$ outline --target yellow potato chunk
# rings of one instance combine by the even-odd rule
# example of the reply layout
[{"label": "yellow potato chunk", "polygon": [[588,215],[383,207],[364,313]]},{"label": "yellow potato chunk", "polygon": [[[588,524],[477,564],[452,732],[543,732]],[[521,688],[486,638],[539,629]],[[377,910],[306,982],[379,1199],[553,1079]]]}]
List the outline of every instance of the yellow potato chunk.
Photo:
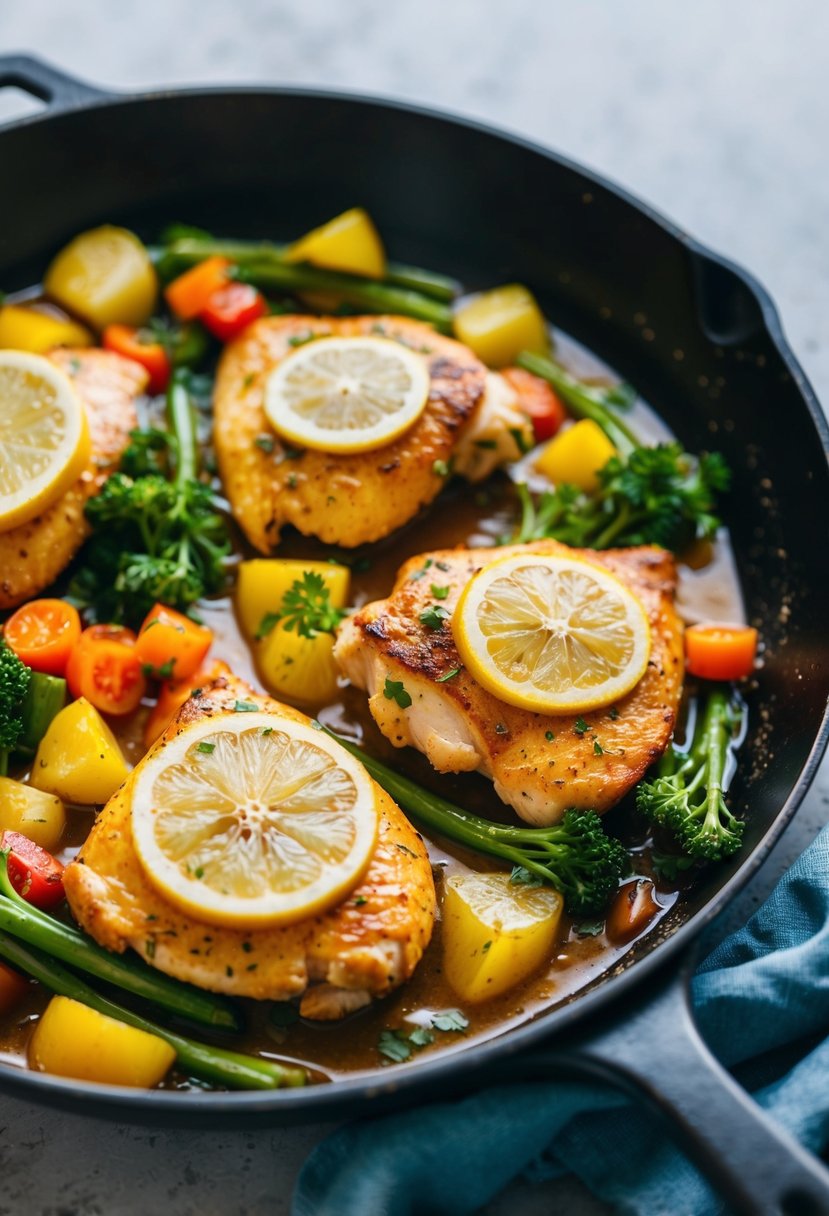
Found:
[{"label": "yellow potato chunk", "polygon": [[471,349],[488,366],[498,368],[514,363],[521,350],[546,355],[550,348],[549,333],[545,319],[533,295],[524,286],[512,284],[481,293],[457,309],[454,318],[454,328],[457,338]]},{"label": "yellow potato chunk", "polygon": [[347,567],[327,562],[278,559],[254,559],[239,564],[236,592],[236,605],[239,618],[245,632],[252,639],[256,637],[266,616],[279,612],[285,593],[308,572],[318,574],[323,580],[333,607],[340,608],[347,604],[350,587],[350,572]]},{"label": "yellow potato chunk", "polygon": [[617,451],[600,426],[591,419],[583,419],[562,430],[547,443],[535,461],[536,469],[556,484],[574,484],[589,494],[599,487],[598,472]]},{"label": "yellow potato chunk", "polygon": [[383,245],[374,223],[364,209],[359,207],[347,210],[325,224],[312,230],[295,242],[285,254],[285,260],[291,262],[307,262],[317,266],[372,278],[381,278],[386,272],[386,259]]},{"label": "yellow potato chunk", "polygon": [[158,292],[157,276],[146,249],[141,241],[127,229],[105,225],[78,235],[57,255],[47,270],[44,287],[49,297],[99,330],[112,323],[140,326],[148,320],[154,309]]},{"label": "yellow potato chunk", "polygon": [[176,1053],[168,1043],[155,1035],[125,1024],[64,996],[54,996],[37,1025],[29,1044],[29,1063],[35,1070],[92,1082],[150,1089],[161,1081],[174,1062]]},{"label": "yellow potato chunk", "polygon": [[113,733],[95,708],[84,698],[80,698],[59,712],[52,721],[38,747],[30,780],[32,786],[69,802],[91,805],[104,804],[127,777],[128,766]]},{"label": "yellow potato chunk", "polygon": [[91,346],[93,339],[91,333],[79,323],[47,313],[36,308],[16,305],[7,305],[0,310],[0,348],[42,354],[58,346],[79,347]]},{"label": "yellow potato chunk", "polygon": [[509,875],[501,873],[470,873],[448,877],[442,913],[443,928],[444,972],[448,981],[462,999],[476,1003],[496,997],[521,982],[549,959],[558,937],[564,901],[559,893],[547,887],[534,888],[512,884]]},{"label": "yellow potato chunk", "polygon": [[13,831],[21,833],[43,848],[51,852],[58,847],[65,828],[66,820],[65,809],[59,798],[6,777],[0,777],[0,831]]},{"label": "yellow potato chunk", "polygon": [[333,657],[334,635],[322,632],[311,638],[301,636],[295,631],[289,631],[279,623],[257,647],[258,666],[268,690],[279,698],[306,703],[318,703],[331,700],[337,692],[338,669]]}]

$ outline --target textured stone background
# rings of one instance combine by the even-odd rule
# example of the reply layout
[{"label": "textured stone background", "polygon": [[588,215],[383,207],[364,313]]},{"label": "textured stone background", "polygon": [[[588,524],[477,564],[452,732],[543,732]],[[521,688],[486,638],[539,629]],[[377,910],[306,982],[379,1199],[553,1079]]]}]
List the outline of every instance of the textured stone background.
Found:
[{"label": "textured stone background", "polygon": [[[100,85],[131,91],[178,83],[243,82],[316,84],[400,96],[474,116],[533,137],[610,176],[668,214],[699,238],[752,270],[775,295],[792,344],[820,394],[829,401],[829,224],[829,173],[825,164],[829,109],[826,75],[829,8],[822,0],[699,0],[693,5],[665,4],[663,0],[601,0],[564,4],[557,0],[397,0],[247,0],[232,7],[219,0],[121,0],[117,5],[87,0],[4,0],[0,6],[0,51],[33,51]],[[322,1127],[202,1134],[117,1127],[54,1113],[0,1096],[0,1216],[139,1216],[164,1211],[172,1216],[271,1216],[287,1212],[293,1182],[304,1157],[325,1131]],[[829,772],[826,765],[793,826],[730,914],[735,923],[750,913],[773,881],[829,817]],[[487,1209],[488,1216],[530,1216],[562,1209],[579,1216],[605,1211],[572,1182],[536,1188],[518,1184]],[[31,104],[11,91],[0,96],[0,122],[26,111]]]}]

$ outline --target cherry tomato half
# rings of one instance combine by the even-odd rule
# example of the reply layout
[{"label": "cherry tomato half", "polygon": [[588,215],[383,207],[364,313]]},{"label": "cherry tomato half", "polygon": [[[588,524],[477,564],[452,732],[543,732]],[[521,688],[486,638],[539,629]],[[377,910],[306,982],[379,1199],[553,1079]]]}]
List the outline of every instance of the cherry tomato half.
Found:
[{"label": "cherry tomato half", "polygon": [[111,324],[104,329],[102,337],[102,345],[107,349],[130,359],[144,367],[149,375],[148,391],[152,394],[161,393],[166,389],[171,373],[171,363],[168,353],[160,342],[154,341],[140,328],[117,324]]},{"label": "cherry tomato half", "polygon": [[22,834],[7,830],[2,836],[0,847],[8,851],[7,863],[9,879],[15,891],[30,904],[43,910],[49,910],[64,899],[63,877],[64,869],[62,863],[41,847]]},{"label": "cherry tomato half", "polygon": [[73,698],[84,697],[100,712],[115,715],[126,715],[138,706],[146,689],[141,660],[135,648],[134,636],[130,631],[117,626],[97,625],[85,630],[70,657],[66,670],[67,683]]},{"label": "cherry tomato half", "polygon": [[267,313],[267,305],[262,295],[251,285],[238,282],[229,282],[211,295],[205,307],[199,315],[202,322],[209,331],[222,342],[227,342],[235,338],[251,323]]},{"label": "cherry tomato half", "polygon": [[73,606],[60,599],[38,599],[25,604],[16,610],[5,624],[3,634],[8,645],[23,662],[36,671],[50,675],[63,676],[72,650],[81,636],[81,624],[79,614]]},{"label": "cherry tomato half", "polygon": [[747,677],[753,671],[758,639],[757,630],[751,627],[738,625],[696,624],[685,630],[686,664],[689,673],[701,678],[717,680],[735,680]]},{"label": "cherry tomato half", "polygon": [[567,416],[566,408],[559,396],[546,381],[522,368],[516,367],[505,368],[501,373],[518,396],[518,408],[529,417],[532,423],[536,443],[544,442],[556,434]]}]

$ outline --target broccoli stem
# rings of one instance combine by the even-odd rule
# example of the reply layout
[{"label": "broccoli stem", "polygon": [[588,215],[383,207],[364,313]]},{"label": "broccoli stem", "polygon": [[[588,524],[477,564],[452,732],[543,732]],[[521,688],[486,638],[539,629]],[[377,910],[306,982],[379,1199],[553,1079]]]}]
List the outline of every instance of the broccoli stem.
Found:
[{"label": "broccoli stem", "polygon": [[203,1026],[234,1031],[241,1029],[240,1015],[230,1002],[155,972],[144,964],[104,950],[78,930],[63,924],[20,898],[9,881],[7,870],[7,851],[0,852],[0,929],[97,978],[155,1004],[171,1013]]},{"label": "broccoli stem", "polygon": [[70,971],[39,950],[28,947],[0,930],[0,957],[31,976],[52,992],[77,1001],[107,1016],[163,1039],[175,1050],[179,1066],[186,1074],[224,1087],[238,1089],[270,1089],[304,1086],[308,1079],[305,1069],[230,1051],[191,1040],[154,1023],[102,996]]},{"label": "broccoli stem", "polygon": [[494,823],[465,811],[437,795],[430,793],[323,726],[323,730],[360,761],[374,779],[406,811],[428,828],[462,845],[512,863],[562,892],[569,907],[581,913],[601,910],[628,861],[622,846],[603,833],[598,817],[593,812],[585,812],[580,821],[585,827],[575,829],[565,820],[548,828],[520,828]]},{"label": "broccoli stem", "polygon": [[[289,246],[265,241],[231,240],[192,237],[179,239],[149,251],[163,277],[168,277],[198,263],[211,255],[224,257],[239,267],[246,267],[253,264],[282,266],[291,264],[285,261],[285,254]],[[416,291],[444,303],[450,303],[458,293],[458,284],[449,277],[416,267],[394,263],[389,263],[382,283]]]},{"label": "broccoli stem", "polygon": [[633,432],[618,416],[610,404],[614,397],[618,400],[620,394],[619,389],[605,389],[587,385],[577,379],[552,358],[542,356],[523,350],[516,359],[517,365],[546,380],[563,397],[576,417],[591,419],[600,426],[622,456],[626,456],[641,445]]},{"label": "broccoli stem", "polygon": [[63,678],[49,675],[39,672],[33,672],[28,689],[22,704],[22,721],[21,732],[16,745],[18,749],[31,753],[35,751],[54,717],[64,706],[66,694],[66,682]]},{"label": "broccoli stem", "polygon": [[452,329],[452,311],[447,303],[433,299],[417,291],[380,282],[300,264],[274,262],[252,262],[238,268],[237,278],[263,288],[288,292],[333,294],[347,304],[361,308],[370,313],[405,315],[430,323],[442,332],[450,333]]},{"label": "broccoli stem", "polygon": [[186,382],[187,372],[177,372],[172,375],[167,393],[167,415],[169,428],[175,439],[175,471],[174,484],[178,489],[186,482],[195,480],[198,473],[199,456],[195,414]]}]

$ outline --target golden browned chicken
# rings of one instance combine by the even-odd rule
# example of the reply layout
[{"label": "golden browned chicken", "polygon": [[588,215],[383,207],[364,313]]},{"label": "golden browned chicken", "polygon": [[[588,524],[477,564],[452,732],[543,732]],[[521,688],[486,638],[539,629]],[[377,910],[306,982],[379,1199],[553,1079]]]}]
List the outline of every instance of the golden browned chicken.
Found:
[{"label": "golden browned chicken", "polygon": [[[429,325],[401,317],[343,317],[284,316],[261,319],[225,349],[217,374],[214,398],[214,439],[222,481],[234,515],[251,543],[264,554],[276,548],[282,526],[289,524],[328,543],[351,547],[379,540],[407,522],[438,495],[445,484],[449,463],[454,459],[454,469],[478,479],[504,460],[519,458],[522,446],[515,433],[530,438],[528,419],[515,408],[515,396],[500,377],[493,377],[467,347],[434,331]],[[270,426],[263,408],[267,378],[281,360],[310,335],[358,336],[376,334],[398,340],[424,356],[429,366],[431,385],[426,407],[414,425],[399,439],[381,448],[360,454],[333,454],[311,450],[296,453],[283,445]]]},{"label": "golden browned chicken", "polygon": [[[421,839],[388,796],[375,785],[379,832],[372,859],[358,887],[340,905],[295,925],[246,931],[198,922],[169,904],[146,878],[133,845],[130,818],[130,794],[139,766],[101,812],[78,856],[65,870],[65,889],[72,912],[84,929],[106,948],[122,953],[129,945],[157,969],[211,991],[276,1001],[302,995],[302,1016],[323,1020],[338,1018],[387,993],[410,977],[430,940],[436,911],[434,883],[427,852]],[[167,741],[207,716],[231,714],[236,700],[250,701],[269,713],[308,724],[307,717],[259,694],[234,677],[221,677],[207,690],[187,702],[152,750],[162,749]]]},{"label": "golden browned chicken", "polygon": [[[412,745],[423,752],[440,772],[478,771],[491,778],[499,797],[532,824],[545,825],[557,821],[568,807],[588,807],[604,812],[632,787],[665,748],[671,736],[682,688],[683,670],[682,627],[673,605],[676,577],[672,555],[660,549],[646,547],[602,552],[570,550],[554,541],[542,541],[526,546],[435,551],[412,558],[401,568],[389,599],[368,604],[342,624],[334,653],[342,669],[354,684],[368,692],[370,711],[383,733],[396,746]],[[492,560],[523,552],[545,553],[572,552],[610,570],[637,594],[650,620],[653,644],[646,673],[634,689],[616,704],[582,716],[588,728],[576,730],[576,716],[544,715],[507,705],[484,689],[463,669],[447,619],[437,631],[420,622],[420,613],[435,601],[429,589],[433,581],[451,588],[442,605],[451,613],[464,586],[475,573]],[[404,709],[384,694],[386,678],[402,682],[412,704]]]},{"label": "golden browned chicken", "polygon": [[11,608],[34,596],[54,581],[78,550],[90,532],[83,512],[86,501],[98,492],[106,479],[117,467],[120,457],[129,442],[130,431],[138,425],[134,402],[147,385],[147,371],[137,363],[111,352],[95,349],[57,349],[49,355],[50,360],[70,376],[87,411],[91,437],[90,463],[79,479],[60,499],[34,519],[0,534],[0,609]]}]

